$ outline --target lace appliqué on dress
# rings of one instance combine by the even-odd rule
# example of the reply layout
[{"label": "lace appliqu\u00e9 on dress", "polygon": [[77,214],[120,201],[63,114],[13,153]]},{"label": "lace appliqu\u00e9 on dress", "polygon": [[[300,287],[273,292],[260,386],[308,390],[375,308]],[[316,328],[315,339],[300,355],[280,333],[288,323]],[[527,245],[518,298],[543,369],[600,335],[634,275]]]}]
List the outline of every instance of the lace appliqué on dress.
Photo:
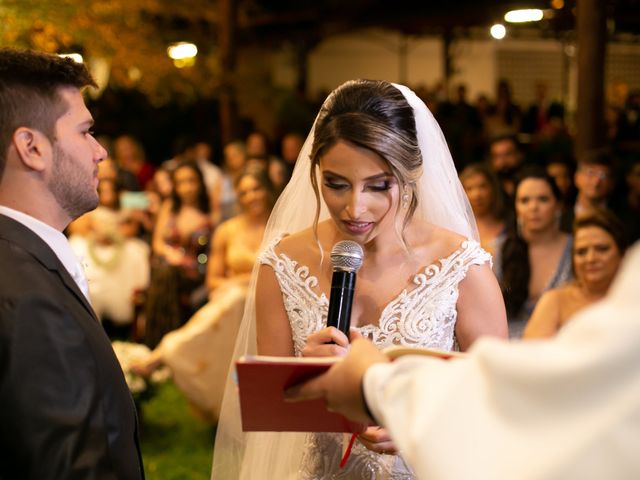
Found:
[{"label": "lace appliqu\u00e9 on dress", "polygon": [[[458,285],[465,277],[470,266],[491,262],[491,257],[476,241],[466,240],[450,255],[428,266],[414,276],[411,285],[405,289],[383,309],[378,325],[366,325],[358,328],[361,334],[381,348],[393,345],[418,346],[452,350],[455,343],[456,305],[459,293]],[[401,456],[375,454],[356,441],[345,469],[338,468],[342,453],[343,434],[321,433],[307,435],[305,451],[309,453],[304,456],[300,474],[300,479],[385,479],[404,480],[415,478]],[[274,271],[281,290],[285,309],[290,322],[296,357],[301,354],[308,336],[314,332],[325,327],[329,301],[324,292],[318,295],[315,290],[318,284],[317,278],[311,274],[308,266],[300,265],[283,253],[276,254],[274,249],[282,237],[276,239],[259,257],[260,263],[270,265]]]}]

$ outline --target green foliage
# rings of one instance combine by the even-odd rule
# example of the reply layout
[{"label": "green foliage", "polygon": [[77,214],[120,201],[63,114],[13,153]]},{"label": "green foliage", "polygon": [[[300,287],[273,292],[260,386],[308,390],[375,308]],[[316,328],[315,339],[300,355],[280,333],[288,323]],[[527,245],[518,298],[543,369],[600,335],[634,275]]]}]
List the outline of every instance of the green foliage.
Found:
[{"label": "green foliage", "polygon": [[214,428],[194,415],[184,397],[171,381],[154,386],[154,394],[151,398],[141,401],[139,408],[141,445],[146,477],[149,480],[210,480],[213,446],[215,434]]},{"label": "green foliage", "polygon": [[[193,102],[199,99],[215,96],[219,83],[218,51],[216,45],[217,28],[215,3],[211,0],[109,0],[0,0],[0,46],[13,46],[55,53],[81,53],[91,68],[92,62],[97,60],[108,66],[109,80],[113,87],[137,88],[158,106],[172,101]],[[167,46],[178,41],[196,42],[199,52],[194,65],[186,68],[177,68],[167,54]]]}]

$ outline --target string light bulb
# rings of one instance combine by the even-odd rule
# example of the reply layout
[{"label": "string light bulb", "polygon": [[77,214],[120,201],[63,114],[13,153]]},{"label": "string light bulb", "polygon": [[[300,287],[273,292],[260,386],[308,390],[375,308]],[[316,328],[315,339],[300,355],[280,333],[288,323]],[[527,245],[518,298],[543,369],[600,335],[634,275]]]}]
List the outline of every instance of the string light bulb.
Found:
[{"label": "string light bulb", "polygon": [[503,39],[506,35],[506,28],[501,24],[494,24],[490,29],[490,33],[493,38],[499,40]]},{"label": "string light bulb", "polygon": [[190,67],[194,65],[196,56],[198,52],[197,46],[195,44],[187,42],[179,42],[169,46],[167,49],[168,56],[173,60],[174,65],[178,68]]},{"label": "string light bulb", "polygon": [[538,9],[521,9],[517,10],[512,10],[506,13],[504,16],[505,21],[512,23],[518,23],[533,22],[542,20],[544,15],[542,10]]}]

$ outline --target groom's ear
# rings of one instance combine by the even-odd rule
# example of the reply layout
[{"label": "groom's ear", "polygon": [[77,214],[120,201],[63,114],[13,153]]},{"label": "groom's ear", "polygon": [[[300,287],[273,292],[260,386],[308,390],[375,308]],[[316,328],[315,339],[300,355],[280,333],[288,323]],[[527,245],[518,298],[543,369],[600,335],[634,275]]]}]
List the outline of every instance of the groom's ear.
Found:
[{"label": "groom's ear", "polygon": [[16,167],[38,172],[43,172],[50,163],[52,148],[50,140],[42,133],[38,130],[26,127],[18,127],[12,136],[8,157],[11,157],[11,152],[15,152],[14,156],[17,163]]}]

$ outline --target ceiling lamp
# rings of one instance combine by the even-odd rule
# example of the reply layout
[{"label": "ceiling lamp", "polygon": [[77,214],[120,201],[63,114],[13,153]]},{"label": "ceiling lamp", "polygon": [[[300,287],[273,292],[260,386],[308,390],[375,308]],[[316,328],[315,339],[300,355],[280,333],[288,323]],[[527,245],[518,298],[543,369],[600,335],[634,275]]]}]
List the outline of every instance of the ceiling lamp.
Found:
[{"label": "ceiling lamp", "polygon": [[174,60],[179,60],[196,57],[198,51],[196,45],[192,43],[184,42],[179,42],[169,46],[167,49],[168,56]]},{"label": "ceiling lamp", "polygon": [[501,24],[493,24],[495,25],[491,26],[490,31],[491,36],[495,39],[500,40],[504,38],[506,34],[506,28]]},{"label": "ceiling lamp", "polygon": [[506,13],[504,16],[505,21],[512,23],[516,23],[533,22],[542,20],[543,16],[543,11],[539,9],[521,9],[517,10],[512,10]]},{"label": "ceiling lamp", "polygon": [[195,65],[195,60],[198,50],[196,44],[185,42],[180,42],[170,45],[167,49],[168,56],[172,59],[175,66],[179,68],[189,67]]}]

